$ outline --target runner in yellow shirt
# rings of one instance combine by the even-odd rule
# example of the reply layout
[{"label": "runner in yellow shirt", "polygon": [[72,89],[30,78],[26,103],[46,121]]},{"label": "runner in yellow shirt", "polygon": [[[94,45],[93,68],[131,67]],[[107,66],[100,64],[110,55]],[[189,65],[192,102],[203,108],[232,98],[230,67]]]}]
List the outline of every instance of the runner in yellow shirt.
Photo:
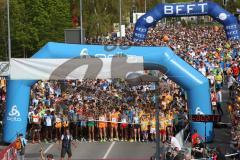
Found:
[{"label": "runner in yellow shirt", "polygon": [[[112,140],[118,141],[119,140],[118,133],[118,123],[117,123],[119,119],[119,115],[120,113],[114,108],[112,111],[111,116],[110,114],[111,124],[111,137],[110,141],[114,141]],[[113,139],[114,131],[115,131],[116,138]]]},{"label": "runner in yellow shirt", "polygon": [[216,89],[218,88],[222,88],[223,78],[221,71],[217,70],[215,77],[215,79],[216,85],[215,83]]},{"label": "runner in yellow shirt", "polygon": [[148,115],[142,115],[141,120],[141,126],[142,138],[143,136],[142,142],[147,142],[148,140],[148,128],[149,120],[147,116]]},{"label": "runner in yellow shirt", "polygon": [[155,128],[156,124],[156,120],[155,115],[152,114],[151,117],[150,124],[150,128],[151,140],[154,141],[155,141],[156,133],[156,126]]}]

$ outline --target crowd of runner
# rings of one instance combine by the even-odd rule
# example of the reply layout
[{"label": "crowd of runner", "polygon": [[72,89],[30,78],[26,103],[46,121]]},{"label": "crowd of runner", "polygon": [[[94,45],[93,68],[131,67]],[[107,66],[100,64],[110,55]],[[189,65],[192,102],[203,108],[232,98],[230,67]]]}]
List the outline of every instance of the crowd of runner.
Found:
[{"label": "crowd of runner", "polygon": [[[107,140],[111,141],[115,140],[128,141],[154,141],[156,133],[155,122],[156,124],[155,109],[152,89],[155,85],[151,84],[147,84],[131,87],[126,82],[118,79],[113,80],[79,81],[44,82],[40,81],[33,86],[32,91],[32,99],[29,114],[29,130],[31,133],[33,142],[43,139],[46,141],[58,140],[65,129],[70,128],[74,139],[84,141],[94,142],[98,140],[102,142]],[[184,92],[173,83],[168,80],[163,80],[162,84],[169,83],[165,90],[163,90],[160,96],[162,106],[160,115],[160,128],[163,142],[166,141],[166,137],[176,133],[187,124],[187,113],[186,102]]]}]

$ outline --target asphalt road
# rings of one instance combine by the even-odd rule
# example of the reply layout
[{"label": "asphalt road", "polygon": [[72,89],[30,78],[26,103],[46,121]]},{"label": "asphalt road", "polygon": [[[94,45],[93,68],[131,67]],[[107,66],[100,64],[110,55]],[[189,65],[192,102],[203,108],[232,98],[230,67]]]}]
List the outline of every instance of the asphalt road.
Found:
[{"label": "asphalt road", "polygon": [[[155,148],[155,143],[143,143],[135,142],[131,143],[127,142],[107,142],[103,143],[95,142],[90,143],[84,142],[75,142],[76,147],[72,146],[72,150],[73,154],[72,159],[78,160],[79,159],[84,159],[88,160],[95,159],[112,159],[125,160],[129,159],[134,160],[145,160],[150,159],[150,157],[154,154]],[[38,144],[29,144],[26,149],[26,154],[25,156],[27,160],[33,160],[40,159],[40,145]],[[55,159],[59,159],[60,155],[60,150],[61,146],[59,144],[53,143],[51,144],[42,144],[44,145],[44,149],[46,154],[49,153],[53,154]]]}]

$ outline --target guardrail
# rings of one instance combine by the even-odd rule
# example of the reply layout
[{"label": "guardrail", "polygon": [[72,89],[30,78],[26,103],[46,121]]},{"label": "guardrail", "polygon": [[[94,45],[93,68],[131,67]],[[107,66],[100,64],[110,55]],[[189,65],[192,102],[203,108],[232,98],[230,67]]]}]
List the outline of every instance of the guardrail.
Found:
[{"label": "guardrail", "polygon": [[0,76],[9,76],[9,62],[0,62]]}]

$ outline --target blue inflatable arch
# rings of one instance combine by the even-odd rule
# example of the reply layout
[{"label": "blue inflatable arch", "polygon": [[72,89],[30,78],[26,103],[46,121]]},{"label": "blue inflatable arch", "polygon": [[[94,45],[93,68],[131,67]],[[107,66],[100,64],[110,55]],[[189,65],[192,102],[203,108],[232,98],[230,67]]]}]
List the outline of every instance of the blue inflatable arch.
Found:
[{"label": "blue inflatable arch", "polygon": [[148,29],[150,27],[155,26],[156,23],[160,20],[165,17],[173,17],[194,16],[199,16],[208,15],[223,25],[228,39],[231,40],[238,40],[240,39],[240,35],[238,23],[238,19],[233,15],[227,11],[225,10],[217,4],[213,2],[200,2],[196,3],[190,3],[168,4],[159,4],[151,10],[149,11],[144,15],[140,17],[136,23],[133,37],[133,41],[144,41],[147,35]]},{"label": "blue inflatable arch", "polygon": [[[97,45],[80,45],[72,44],[52,43],[52,42],[47,44],[31,58],[75,58],[80,56],[81,51],[88,49],[89,55],[104,54],[107,56],[110,55],[115,55],[121,53],[128,55],[142,56],[144,61],[144,67],[146,70],[159,69],[165,69],[168,77],[182,87],[187,91],[188,98],[189,114],[212,114],[208,79],[204,77],[201,73],[196,70],[175,54],[170,48],[166,47],[131,47],[128,49],[123,50],[119,48],[115,50],[111,51],[105,51],[105,46]],[[16,139],[16,134],[20,132],[25,134],[26,132],[29,103],[30,92],[31,86],[37,81],[21,80],[9,80],[7,86],[7,106],[4,119],[3,140],[9,143]],[[201,136],[204,137],[204,123],[191,123],[192,129],[197,129]],[[213,127],[212,123],[207,123],[207,141],[211,141],[213,136]]]}]

